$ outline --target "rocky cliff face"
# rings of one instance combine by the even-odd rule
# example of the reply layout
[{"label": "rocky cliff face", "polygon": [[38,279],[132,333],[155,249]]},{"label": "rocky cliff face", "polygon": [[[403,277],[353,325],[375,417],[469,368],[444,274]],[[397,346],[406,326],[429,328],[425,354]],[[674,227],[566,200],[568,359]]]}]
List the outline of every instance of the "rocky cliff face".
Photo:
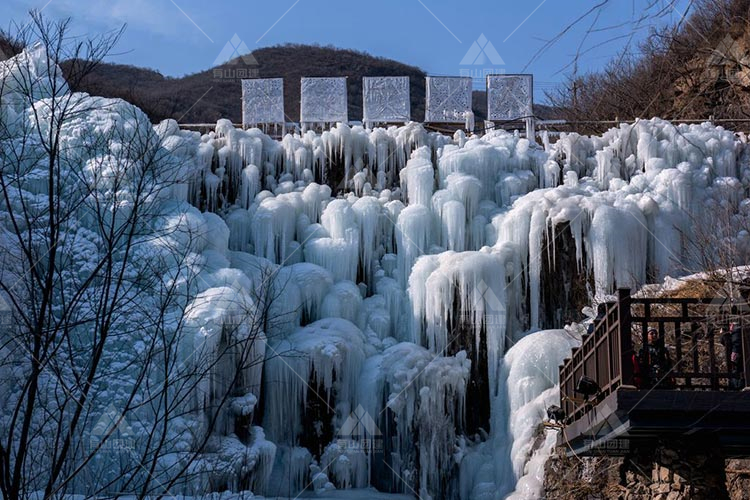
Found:
[{"label": "rocky cliff face", "polygon": [[733,118],[744,117],[750,106],[750,33],[742,31],[727,33],[715,46],[708,46],[695,52],[694,56],[678,71],[671,90],[673,94],[672,112],[678,116],[705,118],[712,116],[719,118]]}]

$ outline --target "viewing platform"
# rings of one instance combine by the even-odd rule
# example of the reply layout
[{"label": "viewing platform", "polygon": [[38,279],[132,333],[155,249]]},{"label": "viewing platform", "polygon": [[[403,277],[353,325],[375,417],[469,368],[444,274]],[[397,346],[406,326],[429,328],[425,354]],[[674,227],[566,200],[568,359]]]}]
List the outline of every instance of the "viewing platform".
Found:
[{"label": "viewing platform", "polygon": [[[746,390],[750,372],[750,325],[746,325],[748,309],[746,303],[738,304],[724,298],[633,298],[628,289],[620,289],[616,301],[602,305],[593,329],[560,368],[560,405],[565,415],[563,428],[557,445],[568,447],[568,455],[587,456],[599,455],[624,456],[632,449],[651,446],[657,442],[682,441],[707,442],[726,458],[750,456],[750,390]],[[649,347],[646,332],[655,328],[670,358],[670,366],[658,380],[651,380],[639,354]],[[732,321],[740,329],[733,349],[727,328]]]}]

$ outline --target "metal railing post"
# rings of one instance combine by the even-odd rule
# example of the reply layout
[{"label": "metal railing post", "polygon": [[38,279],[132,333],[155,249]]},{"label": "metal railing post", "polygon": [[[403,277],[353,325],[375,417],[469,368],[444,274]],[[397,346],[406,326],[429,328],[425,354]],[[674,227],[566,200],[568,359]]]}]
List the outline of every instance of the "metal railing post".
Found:
[{"label": "metal railing post", "polygon": [[744,381],[744,388],[750,387],[750,332],[748,332],[748,328],[750,325],[740,325],[741,330],[742,344],[742,357]]},{"label": "metal railing post", "polygon": [[620,288],[618,291],[618,305],[619,327],[617,330],[619,337],[620,354],[621,358],[620,362],[621,376],[621,385],[632,385],[634,376],[632,359],[633,351],[631,320],[631,300],[629,288]]}]

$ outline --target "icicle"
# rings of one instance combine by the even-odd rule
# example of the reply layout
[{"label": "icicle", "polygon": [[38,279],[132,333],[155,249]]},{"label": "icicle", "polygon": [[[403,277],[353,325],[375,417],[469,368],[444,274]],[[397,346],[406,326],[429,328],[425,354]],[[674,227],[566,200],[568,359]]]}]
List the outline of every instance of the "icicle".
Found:
[{"label": "icicle", "polygon": [[464,250],[465,246],[466,218],[466,211],[463,204],[458,201],[448,201],[443,205],[442,216],[442,246],[449,250],[460,252]]},{"label": "icicle", "polygon": [[429,237],[431,222],[431,214],[425,206],[419,205],[410,205],[400,212],[396,226],[396,237],[398,250],[397,254],[399,258],[399,281],[402,287],[406,287],[412,267],[417,258],[426,252],[432,242]]},{"label": "icicle", "polygon": [[[414,267],[413,277],[409,281],[408,293],[413,310],[413,340],[419,342],[424,339],[432,352],[442,352],[447,344],[449,318],[459,315],[467,319],[467,323],[473,325],[477,353],[482,334],[486,335],[490,372],[488,376],[493,394],[497,387],[496,367],[504,348],[507,323],[507,305],[505,276],[507,257],[500,252],[484,252],[446,252],[436,257],[430,256],[421,258]],[[454,306],[457,298],[460,305],[457,311]]]},{"label": "icicle", "polygon": [[373,280],[374,266],[377,262],[377,257],[374,252],[381,246],[383,237],[383,232],[381,228],[381,221],[383,208],[379,200],[373,197],[367,196],[356,201],[352,206],[359,228],[360,267],[363,271],[365,283],[374,284]]},{"label": "icicle", "polygon": [[221,178],[209,172],[205,174],[204,183],[205,189],[207,194],[206,207],[208,211],[214,211],[218,209],[219,191],[221,183]]},{"label": "icicle", "polygon": [[365,326],[360,324],[360,309],[362,305],[362,297],[358,287],[353,283],[349,281],[340,281],[333,286],[323,300],[321,307],[321,317],[328,318],[342,318],[347,320],[360,327]]},{"label": "icicle", "polygon": [[467,111],[464,113],[465,123],[465,129],[469,132],[473,132],[475,127],[475,117],[473,112],[471,111]]},{"label": "icicle", "polygon": [[289,245],[294,239],[296,226],[296,215],[294,207],[287,202],[274,198],[266,198],[260,204],[253,218],[253,241],[255,254],[268,259],[275,263],[284,263],[286,258]]},{"label": "icicle", "polygon": [[239,208],[234,210],[225,218],[229,231],[228,249],[238,251],[247,251],[250,240],[252,220],[254,220],[250,211]]},{"label": "icicle", "polygon": [[402,190],[407,193],[409,205],[417,205],[429,206],[434,184],[434,170],[430,158],[430,153],[428,149],[424,147],[414,152],[410,160],[400,174]]},{"label": "icicle", "polygon": [[312,322],[322,318],[321,312],[324,300],[334,281],[330,272],[319,266],[309,263],[300,263],[290,266],[290,275],[297,283],[302,294],[302,300],[304,309],[302,317],[307,318],[308,322]]},{"label": "icicle", "polygon": [[531,216],[529,238],[529,284],[530,306],[530,324],[531,328],[539,328],[539,315],[541,292],[541,279],[542,259],[544,258],[542,245],[543,241],[542,237],[547,226],[547,221],[546,214],[540,210],[535,210]]},{"label": "icicle", "polygon": [[250,163],[242,172],[242,179],[240,187],[240,196],[239,203],[242,208],[247,209],[252,203],[256,196],[260,191],[261,187],[260,182],[260,174],[258,168],[254,165]]}]

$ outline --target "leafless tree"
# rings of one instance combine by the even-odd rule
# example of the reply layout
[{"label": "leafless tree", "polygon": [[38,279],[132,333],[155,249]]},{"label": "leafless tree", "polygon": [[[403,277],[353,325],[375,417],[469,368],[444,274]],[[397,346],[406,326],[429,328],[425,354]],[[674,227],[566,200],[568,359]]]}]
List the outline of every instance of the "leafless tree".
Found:
[{"label": "leafless tree", "polygon": [[[604,26],[599,16],[610,2],[606,0],[597,4],[565,28],[542,48],[542,52],[562,37],[584,28],[580,47],[568,65],[562,69],[568,73],[566,84],[546,96],[568,121],[578,122],[577,131],[597,133],[611,127],[614,120],[630,120],[655,116],[675,120],[744,119],[750,117],[750,103],[747,97],[750,81],[748,33],[750,26],[750,3],[746,0],[693,0],[678,9],[675,1],[644,1],[639,15],[621,25]],[[579,62],[589,50],[604,43],[625,41],[624,47],[602,71],[580,74]],[[609,31],[614,35],[603,42],[586,45],[583,41],[593,33],[600,35]],[[626,25],[630,32],[625,39],[616,34]],[[639,42],[636,34],[645,31],[649,33]],[[669,23],[668,15],[678,18]],[[596,124],[597,120],[611,123]],[[728,126],[737,126],[729,121]]]},{"label": "leafless tree", "polygon": [[[259,267],[252,291],[235,287],[219,304],[225,312],[215,342],[196,343],[201,327],[193,322],[196,309],[201,307],[199,291],[206,288],[193,247],[207,236],[187,222],[188,214],[164,209],[190,173],[163,146],[144,113],[122,101],[96,98],[70,92],[107,55],[122,34],[121,29],[89,40],[70,36],[70,21],[51,21],[33,12],[30,22],[12,35],[28,52],[0,64],[0,320],[0,392],[5,410],[0,418],[0,491],[5,499],[14,500],[42,492],[45,498],[70,493],[148,496],[169,494],[177,486],[184,489],[202,469],[194,466],[213,445],[212,438],[230,428],[246,441],[253,437],[240,435],[251,425],[247,415],[233,413],[231,401],[257,389],[266,331],[278,317],[272,307],[285,285],[272,267]],[[64,61],[68,69],[63,80],[59,66]]]},{"label": "leafless tree", "polygon": [[686,259],[680,263],[682,271],[689,274],[700,272],[704,275],[700,282],[705,289],[703,293],[707,296],[725,297],[730,302],[745,303],[750,296],[750,276],[746,268],[750,257],[750,206],[739,199],[725,199],[704,211],[690,217],[689,232],[683,239],[685,243]]}]

